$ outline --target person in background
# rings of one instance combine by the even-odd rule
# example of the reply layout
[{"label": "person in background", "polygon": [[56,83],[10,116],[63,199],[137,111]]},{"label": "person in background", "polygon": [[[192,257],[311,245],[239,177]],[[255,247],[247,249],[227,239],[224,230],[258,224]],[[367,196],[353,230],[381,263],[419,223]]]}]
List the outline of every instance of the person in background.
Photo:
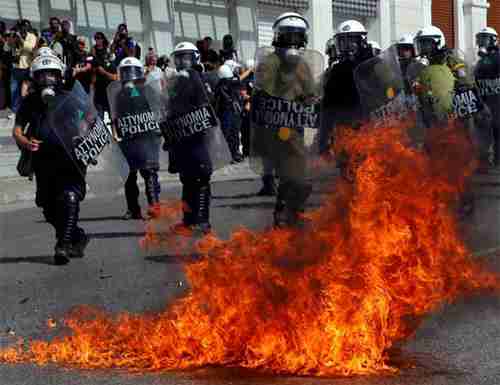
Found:
[{"label": "person in background", "polygon": [[219,80],[215,92],[215,109],[221,124],[222,131],[227,142],[232,156],[232,163],[238,163],[242,161],[243,157],[240,151],[240,135],[242,104],[242,99],[240,94],[241,84],[240,80],[234,73],[230,66],[223,64],[218,71]]},{"label": "person in background", "polygon": [[[30,32],[31,28],[29,21],[23,20],[16,24],[15,28],[11,29],[8,39],[8,45],[10,50],[15,58],[11,79],[11,85],[12,107],[13,112],[17,113],[23,96],[27,96],[29,85],[29,71],[37,43],[37,39],[36,35]],[[13,118],[12,114],[9,118]]]},{"label": "person in background", "polygon": [[111,44],[109,48],[111,53],[112,53],[117,57],[124,57],[124,53],[122,51],[123,42],[128,38],[128,29],[126,23],[121,23],[123,24],[118,25],[117,30]]},{"label": "person in background", "polygon": [[243,158],[250,156],[250,141],[251,107],[251,95],[253,91],[253,83],[249,81],[244,81],[239,92],[243,102],[243,106],[241,116],[241,136],[242,152]]},{"label": "person in background", "polygon": [[[121,61],[126,57],[135,57],[140,60],[141,56],[141,48],[137,42],[130,36],[129,37],[127,26],[126,24],[120,24],[116,33],[112,45],[111,43],[110,51],[115,54],[115,67],[118,67]],[[131,54],[132,49],[133,53]]]},{"label": "person in background", "polygon": [[4,21],[0,21],[0,89],[1,95],[0,97],[2,101],[1,104],[0,109],[6,109],[11,107],[11,96],[10,85],[13,59],[11,55],[8,47],[7,40],[8,33],[6,30],[6,26]]},{"label": "person in background", "polygon": [[204,40],[197,40],[195,46],[196,44],[196,47],[199,51],[201,56],[200,57],[201,64],[202,62],[204,65],[207,59],[207,54],[206,45]]},{"label": "person in background", "polygon": [[95,44],[91,51],[92,61],[92,81],[91,83],[94,90],[94,103],[101,118],[104,118],[104,112],[109,112],[109,105],[106,88],[112,81],[117,79],[116,68],[111,60],[109,50],[108,52],[109,43],[103,32],[96,32],[94,36]]},{"label": "person in background", "polygon": [[43,31],[42,32],[42,36],[46,39],[49,46],[50,46],[57,35],[61,30],[61,22],[59,18],[57,17],[51,17],[49,20],[49,27]]},{"label": "person in background", "polygon": [[169,59],[168,55],[162,55],[162,56],[158,58],[157,65],[163,72],[165,72],[170,63],[170,59]]},{"label": "person in background", "polygon": [[210,102],[215,109],[215,105],[214,94],[220,79],[218,75],[219,63],[219,57],[215,51],[211,50],[208,56],[207,62],[205,65],[205,72],[202,78],[205,83],[207,90],[208,94],[211,98]]},{"label": "person in background", "polygon": [[234,43],[232,35],[228,34],[223,37],[223,49],[221,50],[220,51],[219,55],[222,63],[223,63],[229,60],[234,60],[232,61],[238,62],[239,61],[237,52],[236,51],[234,47]]},{"label": "person in background", "polygon": [[63,61],[68,68],[72,68],[75,64],[76,57],[75,57],[78,50],[78,44],[77,37],[72,33],[72,22],[68,19],[63,19],[61,26],[61,31],[56,35],[55,39],[60,45],[63,51],[59,53]]},{"label": "person in background", "polygon": [[75,63],[72,74],[74,78],[80,82],[87,93],[89,93],[92,80],[92,64],[93,58],[89,54],[86,49],[86,44],[84,39],[81,37],[78,41],[78,49],[75,53],[74,57]]},{"label": "person in background", "polygon": [[211,37],[207,36],[202,40],[202,51],[200,51],[201,55],[201,62],[204,64],[209,61],[210,57],[213,57],[214,54],[217,54],[215,50],[213,49],[212,48],[213,40]]},{"label": "person in background", "polygon": [[158,58],[156,54],[153,49],[154,48],[149,48],[148,55],[146,56],[145,63],[146,64],[145,71],[145,76],[147,77],[151,74],[161,74],[162,70],[158,65]]}]

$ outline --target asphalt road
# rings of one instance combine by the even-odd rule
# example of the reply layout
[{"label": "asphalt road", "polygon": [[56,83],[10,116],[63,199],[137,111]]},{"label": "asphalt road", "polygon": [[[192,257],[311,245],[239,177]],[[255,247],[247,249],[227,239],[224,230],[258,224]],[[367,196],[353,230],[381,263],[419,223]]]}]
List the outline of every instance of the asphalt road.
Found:
[{"label": "asphalt road", "polygon": [[[145,231],[142,222],[123,221],[118,218],[124,212],[124,203],[121,199],[107,200],[96,200],[85,201],[81,211],[82,225],[93,237],[85,258],[62,267],[52,266],[53,234],[37,209],[24,209],[0,213],[0,228],[5,237],[0,246],[0,346],[5,346],[17,337],[44,337],[46,320],[50,317],[58,318],[77,304],[93,304],[114,312],[124,311],[137,312],[162,309],[169,301],[183,294],[186,288],[178,284],[183,278],[181,260],[173,256],[145,252],[139,248],[138,241]],[[0,385],[63,385],[194,384],[242,384],[268,385],[343,384],[489,384],[500,384],[500,300],[495,297],[476,297],[442,307],[440,312],[429,317],[413,339],[404,346],[401,354],[405,361],[413,361],[415,368],[405,370],[398,376],[379,376],[319,379],[315,378],[273,376],[239,369],[209,368],[189,371],[134,375],[118,371],[87,371],[66,369],[52,366],[41,368],[30,365],[0,365]],[[213,190],[213,224],[220,236],[225,237],[236,227],[243,224],[252,229],[260,229],[269,225],[274,202],[272,198],[260,198],[253,195],[261,185],[255,180],[215,183]],[[463,224],[464,235],[475,250],[489,250],[488,262],[500,271],[497,254],[490,249],[498,247],[498,227],[500,206],[497,194],[497,185],[493,183],[483,188],[479,197],[475,214]],[[164,193],[165,197],[179,195],[178,187]],[[316,190],[312,205],[318,204],[319,196]]]}]

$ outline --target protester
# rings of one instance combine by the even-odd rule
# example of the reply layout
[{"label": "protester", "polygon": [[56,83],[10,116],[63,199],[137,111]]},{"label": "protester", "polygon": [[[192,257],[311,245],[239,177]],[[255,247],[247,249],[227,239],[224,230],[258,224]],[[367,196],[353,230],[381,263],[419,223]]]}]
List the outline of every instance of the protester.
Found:
[{"label": "protester", "polygon": [[222,65],[219,69],[218,74],[220,79],[215,90],[215,100],[216,112],[221,124],[222,131],[229,146],[231,152],[233,163],[238,163],[242,161],[243,157],[240,151],[240,133],[242,106],[242,101],[240,93],[241,83],[238,77],[234,73],[230,66],[226,65]]},{"label": "protester", "polygon": [[78,49],[74,55],[74,65],[72,76],[82,84],[87,93],[89,93],[92,80],[92,65],[93,59],[86,50],[86,44],[84,39],[78,39]]},{"label": "protester", "polygon": [[92,84],[94,91],[94,102],[100,116],[103,117],[105,112],[109,112],[109,104],[106,90],[110,82],[117,79],[116,68],[111,60],[111,59],[108,49],[109,43],[105,36],[102,32],[97,32],[94,36],[95,44],[90,55],[93,57],[92,64],[93,73]]},{"label": "protester", "polygon": [[29,71],[37,43],[37,39],[36,35],[30,32],[31,28],[29,21],[23,20],[17,23],[15,27],[10,30],[8,37],[8,43],[9,49],[14,59],[13,68],[11,78],[11,85],[12,109],[15,114],[18,110],[23,96],[27,95],[28,89]]}]

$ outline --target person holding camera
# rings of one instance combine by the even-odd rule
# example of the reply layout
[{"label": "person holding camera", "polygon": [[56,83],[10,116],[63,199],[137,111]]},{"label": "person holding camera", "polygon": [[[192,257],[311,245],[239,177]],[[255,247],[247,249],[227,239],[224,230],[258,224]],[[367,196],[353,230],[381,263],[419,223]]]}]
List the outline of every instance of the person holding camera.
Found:
[{"label": "person holding camera", "polygon": [[75,53],[74,58],[75,64],[72,71],[72,75],[74,79],[79,81],[82,85],[86,92],[89,93],[92,80],[92,65],[93,59],[86,50],[86,45],[85,40],[82,38],[78,40],[78,49]]},{"label": "person holding camera", "polygon": [[50,46],[55,50],[62,59],[64,63],[68,68],[72,68],[75,64],[76,57],[76,53],[78,49],[77,37],[71,33],[72,28],[72,24],[70,20],[66,19],[61,22],[61,30],[57,32]]},{"label": "person holding camera", "polygon": [[141,48],[133,38],[128,35],[128,29],[126,24],[122,23],[118,27],[112,43],[110,47],[110,51],[115,55],[114,63],[116,68],[125,57],[135,57],[140,60],[141,56]]},{"label": "person holding camera", "polygon": [[94,103],[101,118],[104,118],[104,112],[109,112],[109,104],[106,90],[108,86],[112,81],[117,79],[116,68],[111,60],[110,54],[108,50],[109,43],[103,32],[97,32],[94,36],[95,44],[91,51],[92,61],[92,82],[91,82],[94,92]]},{"label": "person holding camera", "polygon": [[22,97],[27,95],[28,91],[29,72],[35,49],[37,45],[37,36],[32,32],[31,23],[27,20],[21,20],[8,32],[7,42],[10,52],[14,59],[13,68],[11,76],[11,87],[12,109],[15,114],[18,110],[22,99]]}]

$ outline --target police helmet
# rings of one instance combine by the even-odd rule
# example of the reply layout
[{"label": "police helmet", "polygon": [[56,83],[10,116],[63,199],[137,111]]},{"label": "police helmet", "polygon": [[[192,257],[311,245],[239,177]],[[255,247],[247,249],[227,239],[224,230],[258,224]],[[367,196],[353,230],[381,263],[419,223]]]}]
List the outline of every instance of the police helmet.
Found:
[{"label": "police helmet", "polygon": [[[412,34],[405,34],[397,41],[396,46],[398,51],[398,55],[400,59],[408,59],[415,56],[414,39]],[[411,52],[410,57],[407,57],[406,51],[407,52],[409,51]]]},{"label": "police helmet", "polygon": [[30,74],[36,85],[40,87],[55,87],[62,84],[63,76],[65,69],[63,62],[55,55],[38,55],[33,61],[30,68]]},{"label": "police helmet", "polygon": [[273,46],[281,48],[304,48],[308,42],[308,38],[309,22],[300,14],[293,12],[286,12],[278,17],[275,21],[273,25],[274,38],[273,39]]},{"label": "police helmet", "polygon": [[145,78],[144,67],[140,60],[134,57],[127,57],[122,59],[119,65],[118,69],[121,81],[126,82],[143,79]]},{"label": "police helmet", "polygon": [[446,47],[446,42],[445,37],[443,33],[438,27],[432,26],[428,26],[418,31],[414,38],[414,44],[417,56],[427,56],[432,55]]},{"label": "police helmet", "polygon": [[173,53],[173,57],[175,66],[178,71],[188,69],[200,64],[200,53],[197,47],[193,44],[189,42],[181,42],[175,46]]},{"label": "police helmet", "polygon": [[367,46],[367,32],[363,24],[355,20],[348,20],[341,23],[338,27],[335,36],[335,46],[339,55],[344,56],[357,55],[361,50],[361,48]]},{"label": "police helmet", "polygon": [[493,48],[497,46],[498,42],[498,35],[497,31],[493,28],[489,27],[485,27],[487,28],[484,28],[476,34],[476,45],[480,48],[488,49],[489,48]]}]

